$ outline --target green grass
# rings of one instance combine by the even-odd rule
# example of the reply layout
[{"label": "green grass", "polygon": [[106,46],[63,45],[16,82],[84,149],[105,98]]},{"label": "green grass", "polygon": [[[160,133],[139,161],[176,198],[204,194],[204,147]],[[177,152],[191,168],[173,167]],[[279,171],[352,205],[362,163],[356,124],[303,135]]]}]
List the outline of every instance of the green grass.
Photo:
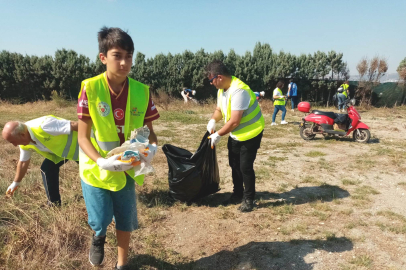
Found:
[{"label": "green grass", "polygon": [[350,185],[357,185],[361,183],[361,182],[356,180],[342,179],[342,184],[347,186]]},{"label": "green grass", "polygon": [[356,257],[349,262],[357,266],[369,268],[372,267],[373,263],[373,261],[369,255],[361,255]]},{"label": "green grass", "polygon": [[321,157],[326,155],[325,153],[318,151],[310,151],[306,153],[305,156],[310,157]]}]

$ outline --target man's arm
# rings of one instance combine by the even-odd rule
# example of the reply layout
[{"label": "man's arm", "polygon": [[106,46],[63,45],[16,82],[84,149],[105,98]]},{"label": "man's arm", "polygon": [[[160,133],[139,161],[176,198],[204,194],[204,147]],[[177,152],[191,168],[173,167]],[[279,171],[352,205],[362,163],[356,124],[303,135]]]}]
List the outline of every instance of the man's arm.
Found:
[{"label": "man's arm", "polygon": [[221,120],[223,117],[221,112],[221,108],[219,107],[217,107],[211,118],[212,119],[213,119],[217,122]]},{"label": "man's arm", "polygon": [[156,135],[153,129],[153,126],[152,121],[145,123],[149,129],[150,130],[150,134],[148,138],[149,139],[149,143],[152,144],[158,144],[157,136]]},{"label": "man's arm", "polygon": [[231,111],[231,116],[229,121],[217,132],[219,134],[217,135],[223,136],[234,130],[240,123],[242,116],[244,112],[243,110],[238,110],[240,111]]},{"label": "man's arm", "polygon": [[289,83],[288,88],[287,96],[289,96],[291,88],[291,83],[290,85]]},{"label": "man's arm", "polygon": [[78,141],[79,145],[85,154],[91,159],[95,162],[97,162],[97,159],[102,157],[101,156],[96,150],[90,140],[91,129],[92,125],[92,119],[90,118],[87,118],[83,119],[79,119],[78,124]]},{"label": "man's arm", "polygon": [[28,161],[18,161],[15,177],[13,181],[16,182],[21,182],[21,181],[26,174],[28,169],[28,167],[30,163],[30,159],[26,160]]},{"label": "man's arm", "polygon": [[78,122],[74,121],[70,121],[71,132],[72,131],[78,131]]}]

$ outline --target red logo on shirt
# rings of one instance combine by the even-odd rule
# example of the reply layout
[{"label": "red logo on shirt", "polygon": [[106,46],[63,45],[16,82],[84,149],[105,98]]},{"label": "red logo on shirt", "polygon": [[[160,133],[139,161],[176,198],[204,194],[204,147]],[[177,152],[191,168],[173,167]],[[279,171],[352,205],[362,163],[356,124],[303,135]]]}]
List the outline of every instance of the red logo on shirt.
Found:
[{"label": "red logo on shirt", "polygon": [[118,108],[114,110],[114,115],[115,119],[120,120],[122,120],[124,117],[124,111],[120,108]]}]

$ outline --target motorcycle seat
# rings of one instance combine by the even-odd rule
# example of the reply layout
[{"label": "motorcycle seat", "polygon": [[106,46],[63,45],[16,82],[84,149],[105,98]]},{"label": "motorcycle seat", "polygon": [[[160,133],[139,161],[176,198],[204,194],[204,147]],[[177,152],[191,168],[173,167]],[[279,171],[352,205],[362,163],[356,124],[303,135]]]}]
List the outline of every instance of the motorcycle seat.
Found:
[{"label": "motorcycle seat", "polygon": [[335,119],[336,117],[336,113],[332,112],[327,112],[316,110],[314,110],[311,112],[317,115],[321,115],[326,116],[330,118]]}]

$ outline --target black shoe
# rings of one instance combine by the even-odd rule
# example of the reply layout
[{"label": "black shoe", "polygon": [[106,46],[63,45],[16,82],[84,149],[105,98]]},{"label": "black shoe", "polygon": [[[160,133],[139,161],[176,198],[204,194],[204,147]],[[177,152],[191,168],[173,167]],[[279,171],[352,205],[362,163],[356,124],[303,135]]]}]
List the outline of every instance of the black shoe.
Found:
[{"label": "black shoe", "polygon": [[238,209],[239,210],[242,212],[251,212],[253,209],[255,205],[253,200],[249,199],[244,199],[242,203]]},{"label": "black shoe", "polygon": [[238,195],[234,193],[230,196],[230,198],[222,202],[222,205],[227,206],[225,205],[234,204],[238,204],[242,202],[243,197],[242,195]]},{"label": "black shoe", "polygon": [[91,248],[90,246],[89,259],[90,263],[94,266],[97,266],[102,264],[104,259],[104,248],[105,240],[106,236],[93,236],[92,243]]},{"label": "black shoe", "polygon": [[113,270],[130,270],[129,266],[128,265],[118,266],[117,267],[117,263]]}]

